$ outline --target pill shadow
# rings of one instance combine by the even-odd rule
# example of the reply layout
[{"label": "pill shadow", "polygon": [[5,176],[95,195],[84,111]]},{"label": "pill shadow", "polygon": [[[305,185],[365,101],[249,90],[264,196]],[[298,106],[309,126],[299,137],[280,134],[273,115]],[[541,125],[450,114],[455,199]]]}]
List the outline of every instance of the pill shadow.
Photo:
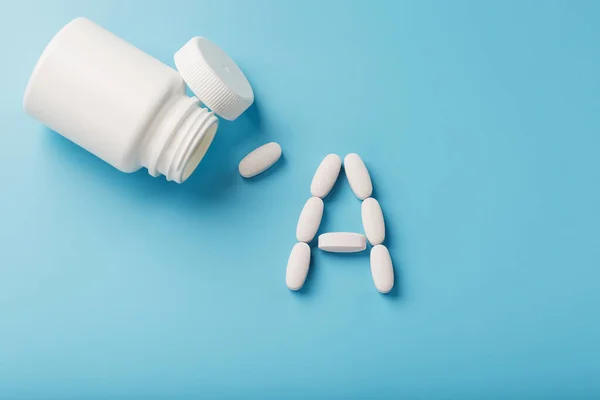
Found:
[{"label": "pill shadow", "polygon": [[303,286],[300,290],[293,292],[298,296],[302,297],[306,297],[310,296],[314,294],[318,285],[320,271],[318,267],[316,267],[317,262],[315,252],[319,250],[314,246],[310,244],[311,250],[311,256],[310,260],[308,273],[305,282]]},{"label": "pill shadow", "polygon": [[389,293],[385,294],[380,294],[385,298],[390,301],[396,302],[401,300],[404,298],[403,285],[404,280],[403,279],[402,269],[394,263],[393,259],[394,277],[394,285],[392,289]]},{"label": "pill shadow", "polygon": [[[379,201],[384,216],[385,226],[385,232],[386,236],[383,244],[388,248],[392,261],[394,272],[394,285],[392,289],[388,294],[379,294],[389,301],[395,302],[404,299],[406,293],[405,289],[404,264],[402,257],[402,241],[400,232],[395,220],[390,217],[386,212],[387,205],[392,204],[398,204],[385,196],[386,191],[380,182],[378,171],[370,162],[365,161],[368,170],[371,178],[373,189],[371,196]],[[378,196],[384,196],[386,201],[381,201]]]},{"label": "pill shadow", "polygon": [[395,220],[390,217],[386,218],[385,211],[382,205],[382,210],[384,215],[386,234],[386,236],[383,244],[387,247],[391,257],[394,271],[394,287],[388,294],[382,295],[391,301],[397,301],[405,298],[405,279],[404,262],[402,256],[402,243],[401,234]]},{"label": "pill shadow", "polygon": [[331,217],[330,216],[331,208],[327,206],[328,202],[324,201],[324,207],[322,216],[320,224],[315,237],[312,242],[312,246],[318,249],[318,237],[322,234],[328,232]]},{"label": "pill shadow", "polygon": [[379,193],[380,193],[379,186],[376,182],[378,181],[378,176],[376,171],[372,171],[369,167],[370,164],[365,163],[367,166],[371,180],[372,186],[372,192],[370,197],[372,197],[376,199],[378,199]]}]

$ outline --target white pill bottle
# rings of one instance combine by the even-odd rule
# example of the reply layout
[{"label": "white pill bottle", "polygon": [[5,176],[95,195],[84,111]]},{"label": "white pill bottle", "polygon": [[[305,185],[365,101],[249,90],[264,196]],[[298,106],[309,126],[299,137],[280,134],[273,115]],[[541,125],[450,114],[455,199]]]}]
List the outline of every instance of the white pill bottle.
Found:
[{"label": "white pill bottle", "polygon": [[[192,39],[175,54],[177,71],[137,48],[88,19],[79,18],[70,22],[58,32],[44,50],[31,76],[24,97],[24,107],[26,112],[50,128],[124,172],[134,172],[145,166],[152,176],[164,175],[167,179],[180,183],[186,180],[196,168],[210,146],[218,127],[218,120],[214,113],[233,121],[253,103],[254,95],[251,87],[241,70],[221,49],[206,39],[198,37]],[[196,97],[187,97],[186,82]],[[200,100],[213,111],[202,107]]]}]

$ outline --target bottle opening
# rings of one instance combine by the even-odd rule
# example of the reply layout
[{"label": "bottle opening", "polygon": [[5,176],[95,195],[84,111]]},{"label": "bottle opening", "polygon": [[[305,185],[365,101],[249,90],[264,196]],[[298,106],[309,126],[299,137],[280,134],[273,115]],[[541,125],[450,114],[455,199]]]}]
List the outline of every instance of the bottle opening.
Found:
[{"label": "bottle opening", "polygon": [[186,164],[182,174],[181,181],[187,180],[195,170],[205,155],[213,140],[215,136],[218,127],[218,123],[213,123],[208,129],[193,151]]}]

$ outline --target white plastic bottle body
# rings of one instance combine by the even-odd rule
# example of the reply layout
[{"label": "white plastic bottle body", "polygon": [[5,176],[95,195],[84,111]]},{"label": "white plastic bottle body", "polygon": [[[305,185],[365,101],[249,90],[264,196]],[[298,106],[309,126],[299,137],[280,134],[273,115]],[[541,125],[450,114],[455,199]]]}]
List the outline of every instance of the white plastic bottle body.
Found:
[{"label": "white plastic bottle body", "polygon": [[59,31],[45,49],[32,74],[24,98],[24,109],[32,116],[50,128],[124,172],[134,172],[145,166],[154,177],[162,173],[170,180],[181,182],[188,178],[200,161],[213,138],[219,123],[214,114],[200,107],[197,99],[185,95],[185,83],[178,72],[91,21],[78,17]]}]

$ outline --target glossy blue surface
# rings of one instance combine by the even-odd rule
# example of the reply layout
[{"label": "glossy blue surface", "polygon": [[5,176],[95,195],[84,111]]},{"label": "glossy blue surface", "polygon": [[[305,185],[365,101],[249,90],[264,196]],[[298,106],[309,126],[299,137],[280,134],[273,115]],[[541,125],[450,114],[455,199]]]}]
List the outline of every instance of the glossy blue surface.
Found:
[{"label": "glossy blue surface", "polygon": [[[213,398],[596,399],[600,397],[600,160],[599,79],[600,2],[594,1],[217,1],[26,1],[6,4],[0,14],[0,77],[0,178],[3,183],[0,198],[0,399]],[[235,123],[223,122],[213,147],[192,178],[181,186],[150,177],[144,170],[131,175],[121,173],[25,116],[21,103],[28,76],[44,46],[61,26],[78,15],[90,18],[172,66],[172,54],[192,36],[204,35],[223,47],[244,69],[255,89],[257,105]],[[308,196],[311,177],[320,160],[329,153],[359,152],[372,173],[376,194],[385,214],[397,283],[391,296],[377,294],[370,278],[368,254],[339,256],[315,251],[309,279],[302,293],[290,293],[285,285],[285,265],[295,239],[296,218]],[[323,231],[361,231],[360,205],[343,179],[326,203]],[[277,167],[253,181],[242,180],[237,173],[237,162],[252,149],[271,140],[281,143],[285,157]]]}]

